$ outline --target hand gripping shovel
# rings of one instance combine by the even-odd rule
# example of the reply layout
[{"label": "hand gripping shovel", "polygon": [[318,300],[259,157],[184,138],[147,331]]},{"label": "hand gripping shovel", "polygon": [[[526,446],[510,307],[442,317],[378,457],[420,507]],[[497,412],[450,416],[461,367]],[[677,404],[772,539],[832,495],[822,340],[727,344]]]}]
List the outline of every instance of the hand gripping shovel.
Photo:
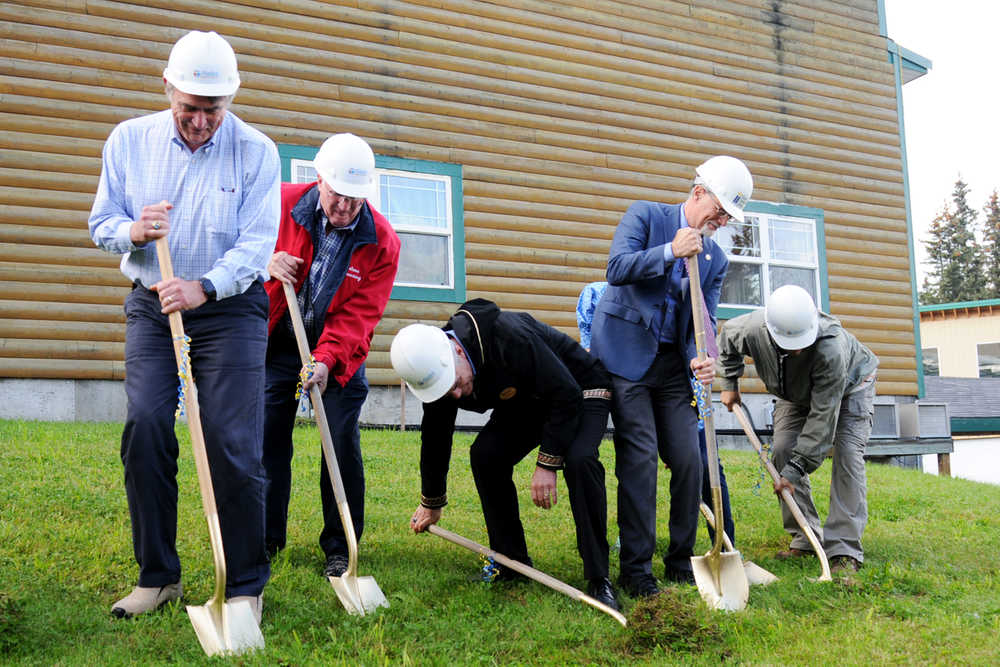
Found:
[{"label": "hand gripping shovel", "polygon": [[[793,497],[787,490],[783,488],[781,497],[790,510],[803,533],[808,539],[821,563],[822,573],[817,581],[824,582],[832,581],[832,578],[827,557],[816,536],[811,529]],[[778,472],[765,454],[748,415],[741,404],[734,405],[733,411],[758,455],[770,474],[776,484],[780,479]]]},{"label": "hand gripping shovel", "polygon": [[464,537],[440,527],[432,523],[428,528],[429,532],[455,544],[480,554],[524,575],[546,586],[593,607],[611,616],[624,627],[628,624],[624,615],[581,591],[549,575],[518,561],[512,559]]},{"label": "hand gripping shovel", "polygon": [[[212,598],[202,606],[186,606],[187,612],[203,649],[208,656],[229,653],[236,654],[264,647],[264,639],[248,601],[225,602],[226,565],[222,537],[210,469],[202,429],[196,388],[191,370],[189,357],[184,348],[186,339],[180,312],[175,310],[168,317],[179,374],[186,380],[183,396],[204,512],[207,520],[215,570],[215,586]],[[174,278],[167,240],[164,236],[155,242],[162,279],[167,280]]]},{"label": "hand gripping shovel", "polygon": [[[358,546],[349,507],[324,408],[320,389],[314,384],[309,393],[321,439],[323,451],[348,546],[348,567],[342,576],[328,578],[342,604],[349,613],[363,615],[381,606],[389,607],[387,599],[372,576],[357,577]],[[304,366],[311,362],[311,356],[294,289],[288,283],[282,283],[301,359]]]},{"label": "hand gripping shovel", "polygon": [[[743,566],[749,585],[767,585],[778,581],[778,577],[769,571],[757,565],[750,561],[744,561]],[[713,512],[703,501],[700,505],[700,510],[707,523],[714,531],[718,530],[716,526]],[[734,547],[728,535],[723,533],[723,543],[726,550],[730,552],[735,551]]]},{"label": "hand gripping shovel", "polygon": [[[736,551],[721,553],[724,530],[717,529],[712,550],[704,556],[693,556],[691,560],[694,577],[701,596],[710,607],[731,611],[745,608],[749,594],[749,586],[740,553]],[[711,387],[704,387],[709,404],[703,415],[707,456],[714,515],[721,516],[722,497],[717,446],[711,402]],[[700,275],[697,256],[687,260],[692,304],[692,313],[698,357],[701,361],[706,359],[705,307],[700,282]]]}]

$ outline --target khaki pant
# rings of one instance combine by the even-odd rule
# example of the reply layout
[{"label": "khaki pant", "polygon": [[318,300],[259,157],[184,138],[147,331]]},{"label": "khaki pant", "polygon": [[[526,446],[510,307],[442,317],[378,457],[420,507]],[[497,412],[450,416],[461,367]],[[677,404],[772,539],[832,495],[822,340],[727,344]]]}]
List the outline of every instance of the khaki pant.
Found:
[{"label": "khaki pant", "polygon": [[[849,556],[863,562],[862,535],[867,522],[866,475],[864,464],[864,450],[871,432],[875,389],[873,381],[866,388],[844,396],[842,400],[834,440],[829,512],[824,527],[820,529],[820,521],[813,499],[808,475],[803,476],[795,486],[794,498],[810,526],[822,544],[828,557]],[[791,456],[809,410],[784,400],[777,400],[774,412],[774,432],[773,461],[776,468],[780,471]],[[785,530],[792,536],[791,547],[808,551],[813,550],[787,506],[779,500]]]}]

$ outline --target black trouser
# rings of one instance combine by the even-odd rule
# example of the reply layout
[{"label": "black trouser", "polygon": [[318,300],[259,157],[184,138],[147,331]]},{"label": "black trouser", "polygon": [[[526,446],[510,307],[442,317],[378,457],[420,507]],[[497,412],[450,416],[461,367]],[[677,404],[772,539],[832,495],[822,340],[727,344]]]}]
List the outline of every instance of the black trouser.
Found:
[{"label": "black trouser", "polygon": [[[284,322],[279,322],[268,341],[267,360],[266,404],[263,461],[268,481],[266,499],[266,540],[270,552],[283,548],[286,542],[287,516],[291,486],[292,433],[298,404],[295,394],[302,365],[294,337],[284,329]],[[359,415],[369,390],[363,364],[343,388],[331,379],[323,396],[323,402],[356,536],[359,542],[363,531],[365,483],[360,443]],[[320,484],[324,523],[319,542],[325,556],[348,553],[347,543],[324,456],[321,459]]]},{"label": "black trouser", "polygon": [[[267,329],[267,297],[261,285],[255,282],[244,294],[205,304],[182,315],[186,335],[190,338],[190,356],[199,402],[200,414],[224,546],[227,577],[226,596],[260,595],[271,573],[264,546],[264,477],[261,460],[264,372],[263,366]],[[181,569],[176,547],[178,485],[176,481],[178,446],[174,429],[178,392],[178,372],[167,315],[162,314],[158,295],[138,285],[126,298],[126,389],[128,409],[121,445],[135,556],[140,567],[139,586],[158,587],[180,581]],[[187,529],[203,531],[204,522]]]},{"label": "black trouser", "polygon": [[[520,520],[516,488],[513,479],[513,467],[538,446],[547,415],[522,402],[517,408],[495,409],[489,421],[473,442],[470,452],[472,470],[482,505],[491,548],[515,560],[529,562],[523,527]],[[606,430],[610,405],[606,399],[584,399],[580,425],[565,457],[564,476],[568,487],[569,499],[576,526],[577,546],[584,564],[584,575],[586,579],[608,576],[608,556],[605,472],[599,458],[599,446]]]},{"label": "black trouser", "polygon": [[621,574],[630,577],[651,573],[651,560],[655,549],[658,455],[671,469],[669,526],[670,542],[664,561],[667,569],[690,571],[698,522],[703,468],[699,452],[696,411],[691,405],[692,396],[688,364],[675,352],[670,350],[656,356],[653,363],[641,379],[634,382],[613,374],[612,418],[615,426],[616,470],[618,481],[618,519],[621,543],[620,558]]}]

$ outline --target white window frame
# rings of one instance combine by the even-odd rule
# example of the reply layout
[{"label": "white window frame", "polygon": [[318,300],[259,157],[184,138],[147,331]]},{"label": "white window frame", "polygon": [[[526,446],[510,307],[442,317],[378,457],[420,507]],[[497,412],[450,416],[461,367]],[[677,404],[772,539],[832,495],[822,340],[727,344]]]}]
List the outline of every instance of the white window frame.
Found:
[{"label": "white window frame", "polygon": [[[798,268],[812,271],[814,278],[814,291],[818,304],[822,307],[822,268],[821,256],[822,240],[817,219],[790,214],[748,210],[745,215],[756,218],[759,222],[760,256],[733,255],[727,252],[731,268],[733,264],[749,264],[762,267],[761,305],[752,304],[720,302],[720,308],[747,310],[766,306],[767,298],[772,291],[770,271],[770,267],[779,267]],[[799,262],[788,260],[771,259],[770,226],[773,221],[786,221],[808,225],[813,232],[813,258],[811,262]]]},{"label": "white window frame", "polygon": [[[403,177],[444,183],[445,218],[446,228],[432,228],[416,225],[397,224],[387,215],[390,223],[397,232],[443,237],[446,239],[448,265],[447,269],[448,283],[443,285],[408,282],[398,280],[394,282],[394,286],[416,288],[423,290],[455,290],[456,273],[454,255],[451,251],[454,241],[454,213],[452,205],[452,178],[445,175],[376,167],[375,190],[371,200],[377,207],[381,200],[381,175],[395,175]],[[316,178],[312,160],[297,158],[290,158],[290,170],[292,183],[312,182]],[[314,177],[304,181],[297,178],[298,170],[302,167],[313,169]]]}]

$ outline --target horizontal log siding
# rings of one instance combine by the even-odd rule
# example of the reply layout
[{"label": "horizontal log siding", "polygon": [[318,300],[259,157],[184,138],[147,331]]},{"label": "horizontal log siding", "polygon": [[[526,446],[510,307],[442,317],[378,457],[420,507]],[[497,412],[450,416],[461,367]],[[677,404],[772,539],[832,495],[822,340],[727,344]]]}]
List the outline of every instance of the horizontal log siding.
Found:
[{"label": "horizontal log siding", "polygon": [[[0,4],[0,375],[15,377],[121,378],[122,300],[129,287],[117,268],[119,258],[93,249],[85,225],[99,175],[101,146],[115,123],[165,107],[160,75],[172,43],[189,29],[214,29],[229,38],[238,54],[243,84],[232,110],[279,142],[315,146],[334,131],[351,131],[367,138],[380,155],[457,163],[463,166],[467,292],[532,314],[575,336],[575,301],[584,283],[603,279],[610,239],[624,209],[637,198],[676,202],[686,196],[694,166],[709,155],[728,152],[747,161],[755,177],[754,199],[823,209],[832,311],[882,358],[881,393],[916,393],[913,322],[894,79],[877,26],[876,0],[770,2],[765,0],[509,0],[497,4],[472,0],[283,0],[208,0],[29,0]],[[374,338],[368,373],[373,383],[396,383],[386,355],[393,334],[410,321],[442,322],[455,305],[392,300]],[[761,390],[751,371],[744,390]]]}]

